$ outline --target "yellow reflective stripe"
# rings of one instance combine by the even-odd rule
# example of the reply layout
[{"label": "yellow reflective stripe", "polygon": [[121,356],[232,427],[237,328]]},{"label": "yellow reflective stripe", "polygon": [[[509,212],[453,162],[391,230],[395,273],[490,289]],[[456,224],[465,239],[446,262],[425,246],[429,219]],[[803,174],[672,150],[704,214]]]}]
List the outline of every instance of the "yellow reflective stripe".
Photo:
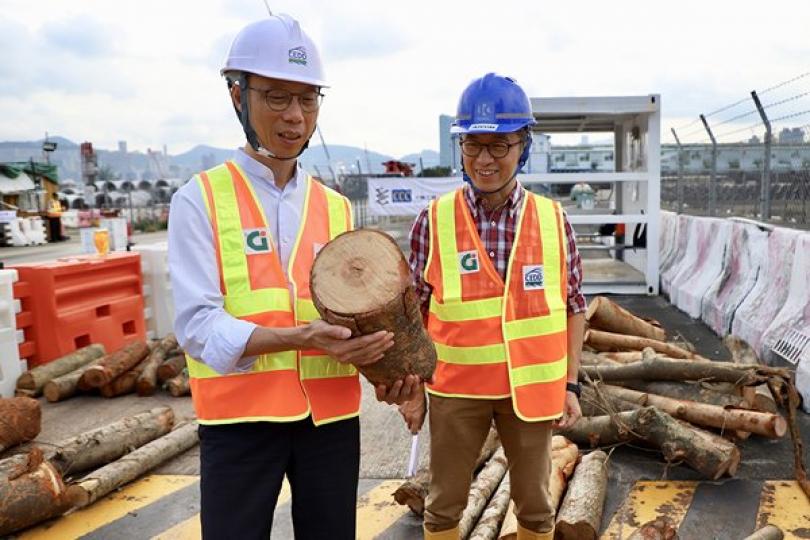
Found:
[{"label": "yellow reflective stripe", "polygon": [[548,316],[510,321],[505,322],[504,328],[506,333],[505,338],[508,340],[513,340],[557,333],[566,331],[567,325],[567,319],[559,314],[552,314]]},{"label": "yellow reflective stripe", "polygon": [[357,371],[353,365],[341,363],[326,355],[311,356],[307,355],[302,355],[301,360],[301,380],[340,377],[347,377],[356,375]]},{"label": "yellow reflective stripe", "polygon": [[552,316],[559,310],[565,309],[561,293],[561,277],[560,273],[561,255],[559,248],[559,239],[560,232],[557,226],[557,214],[554,201],[544,197],[534,195],[537,216],[540,228],[543,251],[543,261],[545,296]]},{"label": "yellow reflective stripe", "polygon": [[185,356],[189,375],[189,377],[196,378],[207,378],[221,376],[221,374],[217,372],[207,365],[190,357],[187,353]]},{"label": "yellow reflective stripe", "polygon": [[350,225],[346,223],[346,204],[344,199],[339,195],[326,188],[325,189],[328,207],[329,227],[329,238],[332,239],[342,233],[347,231]]},{"label": "yellow reflective stripe", "polygon": [[259,356],[252,367],[251,372],[265,371],[290,370],[295,370],[297,366],[297,351],[291,350],[267,354]]},{"label": "yellow reflective stripe", "polygon": [[502,297],[497,297],[463,302],[441,303],[435,301],[435,297],[431,295],[430,312],[436,316],[439,320],[452,322],[461,321],[474,320],[501,316],[502,304]]},{"label": "yellow reflective stripe", "polygon": [[437,232],[440,263],[442,274],[443,299],[447,301],[461,298],[461,279],[458,264],[458,254],[456,236],[455,203],[456,192],[454,191],[439,198],[437,202]]},{"label": "yellow reflective stripe", "polygon": [[296,315],[298,321],[309,322],[320,318],[320,315],[316,309],[312,300],[306,299],[298,299]]},{"label": "yellow reflective stripe", "polygon": [[564,357],[557,361],[549,363],[525,366],[514,368],[510,370],[510,377],[513,387],[517,387],[535,383],[541,383],[555,381],[565,377],[567,372],[567,357]]},{"label": "yellow reflective stripe", "polygon": [[442,361],[454,364],[471,365],[501,363],[506,361],[506,347],[502,344],[498,344],[482,346],[464,347],[451,346],[434,342],[438,357]]},{"label": "yellow reflective stripe", "polygon": [[275,311],[283,311],[287,312],[291,311],[290,292],[285,288],[268,288],[251,291],[243,295],[226,295],[224,298],[224,307],[226,311],[235,317],[242,317],[254,314]]}]

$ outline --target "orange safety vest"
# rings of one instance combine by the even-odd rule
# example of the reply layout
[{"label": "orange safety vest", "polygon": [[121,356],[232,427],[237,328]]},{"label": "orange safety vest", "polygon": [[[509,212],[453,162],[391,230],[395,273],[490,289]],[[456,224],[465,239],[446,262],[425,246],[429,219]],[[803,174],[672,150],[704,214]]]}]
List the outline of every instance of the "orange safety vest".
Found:
[{"label": "orange safety vest", "polygon": [[461,189],[444,195],[430,204],[430,248],[424,276],[433,289],[430,302],[427,327],[436,347],[438,358],[433,384],[428,386],[428,392],[443,396],[494,399],[511,397],[516,415],[526,421],[540,421],[560,417],[563,410],[567,369],[567,282],[562,279],[567,275],[562,211],[559,204],[526,191],[507,269],[508,283],[504,283],[486,252],[463,196]]},{"label": "orange safety vest", "polygon": [[[236,318],[273,328],[300,326],[320,317],[311,300],[309,273],[317,251],[330,240],[351,228],[351,210],[347,199],[308,177],[301,222],[287,271],[283,269],[262,208],[250,182],[235,162],[228,162],[200,174],[197,178],[212,226],[225,310]],[[356,369],[352,365],[339,363],[320,350],[289,351],[261,355],[248,372],[222,375],[203,363],[187,356],[192,397],[200,424],[220,424],[253,421],[293,422],[311,415],[317,425],[357,416],[360,408],[360,386]]]}]

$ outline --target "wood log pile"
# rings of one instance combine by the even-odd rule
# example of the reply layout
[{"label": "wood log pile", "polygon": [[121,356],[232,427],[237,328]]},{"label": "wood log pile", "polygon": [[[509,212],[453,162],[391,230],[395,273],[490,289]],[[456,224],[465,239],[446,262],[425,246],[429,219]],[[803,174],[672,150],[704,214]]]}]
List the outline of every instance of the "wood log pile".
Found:
[{"label": "wood log pile", "polygon": [[119,349],[108,354],[101,344],[93,344],[58,359],[25,372],[17,379],[16,396],[36,397],[43,394],[48,402],[58,402],[80,394],[96,393],[107,398],[136,393],[140,396],[150,396],[162,387],[174,397],[190,395],[185,356],[174,335],[170,334],[161,340],[152,342],[134,341]]},{"label": "wood log pile", "polygon": [[[89,504],[143,475],[147,472],[197,444],[197,426],[195,421],[176,425],[173,411],[169,407],[158,407],[76,436],[56,444],[44,443],[29,450],[0,460],[0,538],[15,532]],[[37,402],[29,398],[19,397],[0,401],[0,408],[6,401],[23,400]]]}]

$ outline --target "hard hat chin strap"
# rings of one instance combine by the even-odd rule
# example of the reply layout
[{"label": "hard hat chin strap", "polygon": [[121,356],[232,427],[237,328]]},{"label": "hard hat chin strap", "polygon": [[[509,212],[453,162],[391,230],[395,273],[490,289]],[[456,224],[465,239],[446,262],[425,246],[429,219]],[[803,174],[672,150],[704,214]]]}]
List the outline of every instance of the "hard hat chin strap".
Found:
[{"label": "hard hat chin strap", "polygon": [[[247,94],[248,90],[247,73],[241,72],[239,76],[238,83],[240,90],[240,101],[241,111],[234,105],[235,112],[243,128],[247,141],[256,153],[266,158],[270,158],[280,160],[295,160],[308,148],[309,142],[313,133],[310,133],[301,149],[296,155],[288,157],[278,156],[263,146],[251,124],[250,120],[249,101]],[[231,89],[234,83],[231,79],[228,79],[228,88]]]}]

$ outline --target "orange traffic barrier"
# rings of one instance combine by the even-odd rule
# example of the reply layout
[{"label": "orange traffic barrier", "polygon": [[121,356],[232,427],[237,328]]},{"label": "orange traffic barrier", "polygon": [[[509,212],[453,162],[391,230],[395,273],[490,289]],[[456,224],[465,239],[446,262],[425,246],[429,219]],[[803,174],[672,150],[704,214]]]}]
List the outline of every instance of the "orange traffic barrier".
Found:
[{"label": "orange traffic barrier", "polygon": [[90,255],[55,261],[14,266],[20,276],[14,288],[14,296],[21,302],[21,309],[17,317],[17,328],[24,329],[24,341],[19,345],[20,357],[28,360],[29,367],[43,364],[92,343],[102,343],[108,351],[113,351],[136,339],[146,339],[140,258],[138,253],[112,253],[104,257]]}]

